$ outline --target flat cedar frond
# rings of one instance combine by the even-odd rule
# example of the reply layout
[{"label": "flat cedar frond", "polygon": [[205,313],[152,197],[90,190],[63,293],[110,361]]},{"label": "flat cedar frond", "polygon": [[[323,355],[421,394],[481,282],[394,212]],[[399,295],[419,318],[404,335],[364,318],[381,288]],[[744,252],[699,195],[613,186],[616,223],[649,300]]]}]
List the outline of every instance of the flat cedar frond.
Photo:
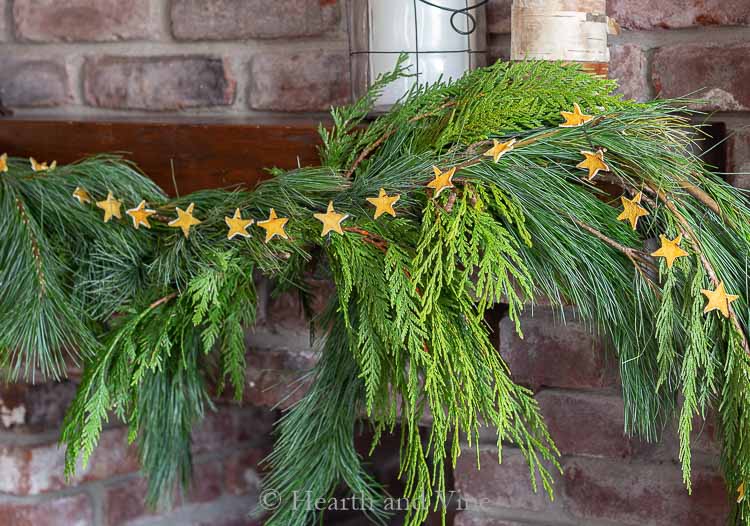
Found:
[{"label": "flat cedar frond", "polygon": [[[407,71],[399,69],[377,83],[367,97],[332,112],[334,128],[322,130],[321,166],[269,171],[272,177],[252,190],[207,190],[170,200],[130,163],[115,157],[96,157],[43,173],[32,172],[25,159],[8,158],[8,172],[0,175],[0,366],[13,377],[63,374],[68,351],[81,351],[84,375],[64,423],[68,475],[93,452],[104,424],[112,413],[128,424],[150,483],[148,499],[153,504],[190,480],[190,431],[211,406],[208,386],[224,387],[227,379],[240,399],[245,375],[244,328],[255,323],[255,273],[265,276],[276,290],[307,290],[305,279],[312,268],[333,278],[337,292],[315,325],[320,356],[309,392],[281,418],[265,484],[283,498],[267,524],[282,526],[309,526],[322,518],[293,502],[294,491],[309,491],[313,499],[330,496],[342,484],[375,503],[369,519],[384,523],[383,494],[354,448],[355,426],[361,420],[374,430],[374,449],[384,434],[401,432],[401,474],[410,508],[404,524],[415,526],[445,503],[446,471],[455,464],[464,440],[478,448],[481,425],[495,428],[499,453],[512,446],[527,460],[531,485],[551,494],[559,456],[531,391],[515,384],[490,339],[484,311],[503,302],[520,335],[520,311],[540,298],[561,309],[569,304],[585,325],[608,341],[621,369],[626,431],[657,441],[666,427],[677,423],[683,479],[690,489],[692,431],[696,421],[716,411],[722,435],[722,464],[729,491],[750,483],[750,354],[749,341],[750,206],[742,193],[713,175],[694,152],[701,130],[691,125],[683,101],[632,102],[613,94],[614,82],[585,74],[578,66],[538,62],[499,63],[452,82],[416,86],[386,114],[362,126],[381,89]],[[99,208],[71,197],[77,187],[85,188],[95,202],[111,192],[129,209],[145,199],[155,211],[151,229],[133,229],[128,217],[104,223]],[[266,243],[254,226],[248,238],[227,239],[225,218],[239,208],[243,218],[266,219],[271,208],[288,220],[287,237]],[[714,291],[721,282],[736,299],[726,314],[704,313],[703,290]],[[320,222],[313,218],[331,203],[347,217],[342,234],[320,235]],[[670,267],[650,246],[661,235],[680,240],[684,254]],[[375,221],[368,199],[382,190],[398,198],[395,217],[385,214]],[[165,223],[192,203],[199,223],[187,237]],[[638,195],[646,212],[635,228],[619,218],[622,200]],[[599,152],[608,169],[590,178],[578,167],[584,151]],[[561,113],[576,104],[594,118],[581,127],[561,128]],[[449,188],[437,195],[428,187],[434,169],[457,168]],[[750,498],[736,505],[734,522],[750,526]],[[513,149],[496,158],[486,155],[494,140],[515,141]]]}]

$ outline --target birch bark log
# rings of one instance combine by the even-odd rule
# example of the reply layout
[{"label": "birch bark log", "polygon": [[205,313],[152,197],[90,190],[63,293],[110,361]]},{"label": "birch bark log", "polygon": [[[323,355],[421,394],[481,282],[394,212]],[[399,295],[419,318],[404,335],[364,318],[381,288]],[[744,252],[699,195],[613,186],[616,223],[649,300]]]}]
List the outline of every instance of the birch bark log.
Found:
[{"label": "birch bark log", "polygon": [[597,74],[606,75],[608,70],[609,54],[607,43],[607,36],[612,26],[606,14],[606,0],[513,0],[511,15],[511,60],[535,59],[540,60],[557,60],[582,63],[585,69]]}]

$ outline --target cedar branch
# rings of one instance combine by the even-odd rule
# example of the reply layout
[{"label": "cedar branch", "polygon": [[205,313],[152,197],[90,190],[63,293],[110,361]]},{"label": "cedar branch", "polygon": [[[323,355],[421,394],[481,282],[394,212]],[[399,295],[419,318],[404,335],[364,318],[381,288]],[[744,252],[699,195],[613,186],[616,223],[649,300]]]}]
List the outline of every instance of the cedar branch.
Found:
[{"label": "cedar branch", "polygon": [[[667,199],[666,195],[661,191],[652,187],[652,189],[659,197],[681,225],[680,229],[681,233],[691,244],[698,255],[702,265],[706,271],[714,287],[718,286],[720,281],[711,263],[706,256],[701,245],[700,240],[686,219],[671,200]],[[744,330],[731,304],[728,304],[728,310],[730,319],[736,331],[741,338],[743,348],[748,355],[750,355],[750,345]]]}]

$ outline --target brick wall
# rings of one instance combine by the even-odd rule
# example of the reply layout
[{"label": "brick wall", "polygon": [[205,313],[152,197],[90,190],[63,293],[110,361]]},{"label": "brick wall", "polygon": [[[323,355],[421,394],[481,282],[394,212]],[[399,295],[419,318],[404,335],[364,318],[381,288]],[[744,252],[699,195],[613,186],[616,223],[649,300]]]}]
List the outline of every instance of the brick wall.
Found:
[{"label": "brick wall", "polygon": [[[268,454],[272,445],[271,426],[280,414],[269,407],[280,400],[291,380],[310,367],[312,360],[306,326],[294,302],[286,297],[273,302],[260,302],[260,324],[248,337],[248,373],[245,403],[240,406],[224,400],[217,400],[217,412],[210,413],[194,434],[193,452],[195,465],[193,487],[184,495],[176,495],[173,509],[151,510],[145,504],[146,482],[138,472],[137,451],[127,445],[126,429],[114,421],[105,430],[87,468],[79,470],[73,480],[64,480],[64,449],[58,446],[59,429],[65,409],[75,393],[75,379],[58,383],[0,385],[0,526],[118,526],[122,525],[159,526],[173,525],[198,526],[257,526],[261,523],[247,517],[256,504],[260,487],[260,460]],[[265,316],[267,307],[281,315],[272,317]]]},{"label": "brick wall", "polygon": [[266,112],[326,111],[332,105],[347,101],[349,91],[347,42],[342,5],[335,0],[69,0],[0,0],[0,67],[4,72],[0,79],[0,96],[5,105],[27,114],[113,115],[152,112],[179,112],[185,114],[235,115],[252,116]]},{"label": "brick wall", "polygon": [[[319,112],[348,98],[346,38],[341,1],[329,0],[0,0],[0,99],[20,115],[197,115],[254,117],[271,113]],[[552,503],[530,491],[527,469],[514,449],[507,449],[500,467],[492,437],[481,444],[482,470],[476,471],[473,451],[465,450],[454,473],[455,485],[467,502],[455,517],[456,526],[627,525],[720,525],[729,507],[718,471],[715,429],[709,422],[696,433],[694,492],[689,498],[681,483],[673,430],[656,446],[623,436],[624,418],[615,361],[580,325],[556,326],[550,312],[541,307],[524,316],[525,340],[517,340],[507,319],[498,322],[498,345],[518,381],[534,388],[562,454],[564,473],[556,478],[556,500]],[[297,303],[288,297],[261,304],[262,324],[249,338],[247,404],[242,408],[224,403],[196,436],[196,485],[174,510],[155,514],[143,507],[144,485],[120,427],[107,429],[90,467],[67,484],[62,477],[62,451],[55,446],[62,412],[74,391],[74,383],[0,387],[0,525],[252,524],[244,515],[258,499],[258,460],[272,444],[268,433],[275,414],[267,409],[284,395],[286,384],[314,361]],[[623,27],[622,35],[612,38],[611,73],[628,97],[679,96],[703,89],[714,128],[731,134],[718,150],[729,171],[750,171],[750,81],[750,3],[746,0],[609,0],[610,13]],[[492,0],[488,14],[492,58],[508,58],[511,0]],[[750,175],[732,176],[734,184],[750,189]],[[393,467],[393,459],[375,464]]]}]

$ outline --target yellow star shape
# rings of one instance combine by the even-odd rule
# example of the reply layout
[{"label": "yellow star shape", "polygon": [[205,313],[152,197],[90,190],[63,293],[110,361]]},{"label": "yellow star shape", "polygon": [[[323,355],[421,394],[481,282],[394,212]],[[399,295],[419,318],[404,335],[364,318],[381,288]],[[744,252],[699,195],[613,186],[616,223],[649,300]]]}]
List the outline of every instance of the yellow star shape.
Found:
[{"label": "yellow star shape", "polygon": [[104,211],[104,221],[105,223],[110,221],[112,217],[121,218],[121,213],[120,209],[121,205],[121,201],[117,200],[113,197],[113,193],[109,190],[106,200],[97,202],[96,206]]},{"label": "yellow star shape", "polygon": [[81,187],[76,187],[72,195],[76,199],[77,199],[80,204],[91,203],[91,197],[85,188]]},{"label": "yellow star shape", "polygon": [[268,220],[258,221],[256,225],[266,230],[265,244],[267,243],[276,236],[278,236],[284,239],[290,239],[284,229],[287,222],[288,222],[288,218],[278,218],[275,211],[272,207],[270,211]]},{"label": "yellow star shape", "polygon": [[168,223],[168,226],[175,228],[181,228],[185,238],[189,238],[190,228],[193,226],[201,223],[201,221],[193,217],[194,203],[190,203],[186,211],[184,211],[178,207],[176,207],[178,218],[173,220]]},{"label": "yellow star shape", "polygon": [[343,231],[340,224],[349,217],[349,214],[342,214],[335,212],[333,202],[329,201],[326,214],[319,213],[313,214],[315,218],[323,223],[323,228],[321,234],[321,238],[332,231],[337,233],[343,235]]},{"label": "yellow star shape", "polygon": [[32,157],[29,158],[32,170],[36,172],[41,171],[51,171],[55,169],[57,164],[54,160],[51,165],[48,166],[46,162],[39,163]]},{"label": "yellow star shape", "polygon": [[744,480],[738,487],[736,491],[737,491],[738,494],[737,499],[737,503],[741,503],[745,498],[745,485]]},{"label": "yellow star shape", "polygon": [[509,141],[505,142],[500,142],[494,138],[493,140],[494,146],[488,150],[483,154],[484,156],[493,157],[493,161],[496,162],[506,153],[512,151],[517,140],[514,138]]},{"label": "yellow star shape", "polygon": [[647,210],[640,206],[642,195],[641,191],[631,199],[621,196],[621,200],[623,207],[623,212],[616,218],[619,220],[629,220],[634,231],[636,229],[638,220],[641,217],[650,215]]},{"label": "yellow star shape", "polygon": [[139,230],[139,226],[142,225],[150,229],[151,227],[148,218],[156,213],[156,211],[151,209],[146,209],[146,201],[142,200],[137,207],[127,210],[126,214],[132,218],[134,228]]},{"label": "yellow star shape", "polygon": [[704,314],[718,309],[724,317],[729,318],[729,306],[733,301],[737,300],[739,296],[726,293],[723,281],[722,280],[714,291],[703,289],[700,291],[707,297],[707,303],[704,309]]},{"label": "yellow star shape", "polygon": [[588,170],[588,180],[592,180],[596,176],[599,171],[610,172],[609,166],[604,162],[604,151],[600,149],[596,152],[584,151],[579,152],[585,157],[584,161],[580,162],[576,167],[581,169]]},{"label": "yellow star shape", "polygon": [[382,187],[377,198],[370,197],[366,200],[377,207],[374,214],[374,218],[378,219],[383,213],[387,213],[394,217],[397,216],[393,206],[400,198],[400,195],[388,196]]},{"label": "yellow star shape", "polygon": [[8,156],[7,153],[3,153],[5,154],[0,155],[0,172],[6,172],[8,171],[7,160]]},{"label": "yellow star shape", "polygon": [[581,126],[592,120],[594,116],[583,114],[578,104],[574,103],[574,108],[572,112],[561,111],[560,113],[566,121],[558,126],[560,127],[576,127]]},{"label": "yellow star shape", "polygon": [[444,172],[434,165],[433,168],[435,179],[431,181],[426,186],[435,190],[433,198],[437,198],[444,189],[455,187],[452,181],[452,179],[455,174],[456,168],[454,167]]},{"label": "yellow star shape", "polygon": [[240,211],[238,207],[232,217],[225,217],[225,222],[229,228],[227,239],[232,239],[237,236],[249,238],[251,234],[247,232],[247,228],[255,222],[251,219],[242,219]]},{"label": "yellow star shape", "polygon": [[665,235],[660,235],[661,247],[656,251],[650,254],[653,256],[665,258],[668,268],[672,268],[675,259],[681,257],[688,256],[688,253],[679,246],[683,237],[679,234],[675,239],[669,240]]}]

